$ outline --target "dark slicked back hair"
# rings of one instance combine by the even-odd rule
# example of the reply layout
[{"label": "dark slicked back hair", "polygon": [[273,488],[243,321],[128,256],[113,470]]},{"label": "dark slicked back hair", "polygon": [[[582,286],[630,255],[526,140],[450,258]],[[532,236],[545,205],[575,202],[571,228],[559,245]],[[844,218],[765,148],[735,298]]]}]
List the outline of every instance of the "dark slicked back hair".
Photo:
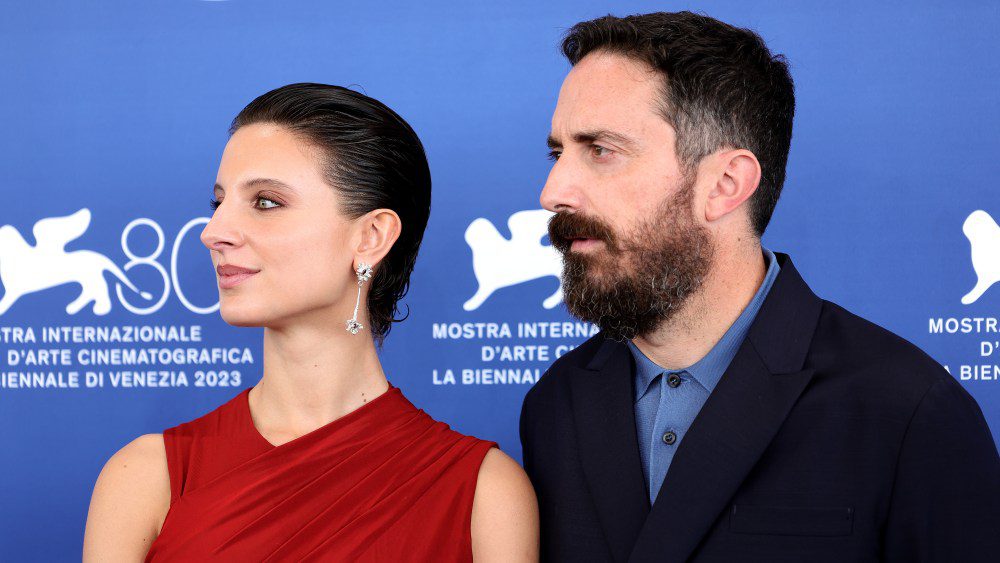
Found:
[{"label": "dark slicked back hair", "polygon": [[785,58],[771,53],[760,36],[751,30],[738,28],[709,17],[684,11],[675,13],[654,13],[621,17],[607,16],[576,24],[569,30],[562,43],[562,52],[574,66],[589,53],[599,51],[621,55],[644,63],[664,74],[660,114],[676,130],[678,158],[686,173],[692,173],[702,157],[724,148],[748,149],[757,157],[762,169],[760,184],[749,202],[750,222],[758,237],[764,233],[781,193],[791,139],[794,110],[794,87]]},{"label": "dark slicked back hair", "polygon": [[242,127],[257,123],[275,124],[286,128],[321,151],[323,171],[327,182],[337,191],[342,213],[353,220],[376,209],[390,209],[398,214],[402,223],[399,237],[383,260],[375,266],[367,298],[370,331],[379,346],[397,318],[399,300],[407,293],[410,278],[429,216],[431,196],[431,176],[422,144],[410,125],[392,110],[377,100],[346,88],[316,83],[298,83],[281,87],[264,94],[254,100],[236,116],[230,129],[230,135]]}]

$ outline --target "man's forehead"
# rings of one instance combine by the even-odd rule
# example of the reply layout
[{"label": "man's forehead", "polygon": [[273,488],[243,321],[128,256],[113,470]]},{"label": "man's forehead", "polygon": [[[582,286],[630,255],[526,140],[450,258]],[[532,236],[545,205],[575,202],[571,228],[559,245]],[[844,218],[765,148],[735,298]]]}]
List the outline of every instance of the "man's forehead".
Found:
[{"label": "man's forehead", "polygon": [[586,56],[571,68],[564,81],[562,90],[586,91],[592,89],[599,89],[611,94],[639,95],[657,93],[663,80],[662,74],[644,62],[620,54],[598,51]]},{"label": "man's forehead", "polygon": [[554,136],[569,136],[589,131],[617,131],[624,134],[642,121],[659,118],[658,108],[661,95],[660,84],[662,80],[658,74],[643,63],[616,54],[593,53],[586,56],[573,67],[563,83],[552,121],[552,132]]}]

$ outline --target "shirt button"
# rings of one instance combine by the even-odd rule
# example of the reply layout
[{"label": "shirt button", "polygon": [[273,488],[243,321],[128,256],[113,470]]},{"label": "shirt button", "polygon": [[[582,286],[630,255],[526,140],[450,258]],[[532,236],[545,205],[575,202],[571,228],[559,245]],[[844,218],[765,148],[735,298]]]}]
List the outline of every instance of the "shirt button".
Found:
[{"label": "shirt button", "polygon": [[672,445],[676,442],[677,436],[673,431],[669,431],[664,434],[662,438],[664,443],[668,445]]},{"label": "shirt button", "polygon": [[675,373],[668,374],[667,381],[668,385],[672,388],[676,388],[681,384],[682,380],[679,375]]}]

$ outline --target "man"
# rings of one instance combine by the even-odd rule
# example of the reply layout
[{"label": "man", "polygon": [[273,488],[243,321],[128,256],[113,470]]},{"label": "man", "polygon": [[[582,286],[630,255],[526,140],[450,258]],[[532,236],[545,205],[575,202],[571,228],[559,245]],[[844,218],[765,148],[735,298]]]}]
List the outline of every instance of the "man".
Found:
[{"label": "man", "polygon": [[556,362],[526,396],[520,422],[525,463],[540,502],[543,559],[550,561],[982,561],[1000,558],[1000,457],[978,405],[944,369],[910,343],[814,295],[786,255],[772,253],[759,243],[783,187],[794,109],[793,84],[783,58],[772,55],[758,35],[703,16],[684,12],[601,18],[573,26],[562,47],[573,66],[560,91],[549,141],[555,163],[540,198],[544,208],[557,213],[550,222],[550,240],[564,255],[564,294],[570,313],[601,326],[602,332]]}]

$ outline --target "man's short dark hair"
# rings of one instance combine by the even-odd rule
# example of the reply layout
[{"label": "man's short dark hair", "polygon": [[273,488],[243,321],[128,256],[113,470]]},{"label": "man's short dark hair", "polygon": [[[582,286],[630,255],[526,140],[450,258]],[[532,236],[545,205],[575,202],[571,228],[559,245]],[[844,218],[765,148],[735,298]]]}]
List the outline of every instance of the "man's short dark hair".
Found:
[{"label": "man's short dark hair", "polygon": [[760,36],[751,30],[738,28],[709,17],[684,11],[675,13],[663,12],[622,17],[606,16],[574,25],[563,40],[562,50],[573,66],[591,52],[599,51],[622,55],[645,63],[665,75],[664,98],[660,112],[677,134],[677,156],[686,172],[692,172],[703,157],[725,147],[747,149],[756,156],[762,168],[760,184],[749,202],[751,225],[759,237],[765,231],[781,192],[792,133],[794,109],[794,88],[785,57],[771,53]]}]

